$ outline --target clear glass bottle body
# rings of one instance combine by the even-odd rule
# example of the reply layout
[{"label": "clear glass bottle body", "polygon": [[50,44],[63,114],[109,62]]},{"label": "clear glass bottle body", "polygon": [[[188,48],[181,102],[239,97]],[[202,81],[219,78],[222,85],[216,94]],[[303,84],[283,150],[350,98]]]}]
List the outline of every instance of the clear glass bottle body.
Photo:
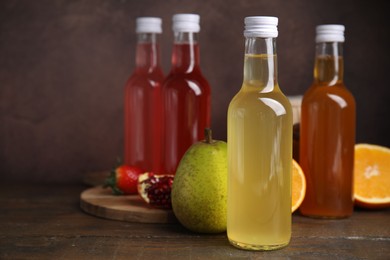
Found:
[{"label": "clear glass bottle body", "polygon": [[175,38],[172,55],[172,68],[164,83],[163,89],[164,93],[165,122],[164,125],[164,169],[165,173],[175,174],[177,166],[180,160],[189,147],[194,143],[204,139],[204,129],[211,126],[211,92],[209,84],[202,74],[199,62],[199,51],[198,34],[193,32],[175,32]]},{"label": "clear glass bottle body", "polygon": [[128,80],[125,87],[124,110],[124,162],[129,165],[136,166],[145,171],[161,172],[162,168],[162,124],[163,120],[162,105],[162,85],[164,77],[160,64],[159,42],[155,33],[137,33],[138,40],[136,50],[136,69]]},{"label": "clear glass bottle body", "polygon": [[307,187],[305,199],[300,207],[300,212],[307,216],[325,218],[339,218],[351,216],[353,209],[353,175],[355,132],[355,100],[343,83],[343,76],[344,68],[341,42],[321,42],[316,44],[316,53],[314,71],[314,81],[303,97],[301,110],[300,143],[300,164],[305,174],[307,181]]},{"label": "clear glass bottle body", "polygon": [[277,73],[276,38],[269,38],[247,37],[245,45],[244,78],[242,87],[230,103],[228,111],[228,199],[227,232],[230,243],[237,247],[252,250],[270,250],[284,247],[289,243],[291,235],[291,182],[292,160],[292,110],[290,102],[280,90],[277,79]]}]

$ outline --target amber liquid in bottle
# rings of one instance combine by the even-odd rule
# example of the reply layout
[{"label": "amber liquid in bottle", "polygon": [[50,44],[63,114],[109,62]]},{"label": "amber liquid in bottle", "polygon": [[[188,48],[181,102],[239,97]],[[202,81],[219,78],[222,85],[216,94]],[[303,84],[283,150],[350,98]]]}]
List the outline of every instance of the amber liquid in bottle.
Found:
[{"label": "amber liquid in bottle", "polygon": [[343,83],[343,69],[342,44],[337,42],[317,43],[317,52],[315,60],[314,77],[314,82],[305,94],[303,98],[301,112],[300,145],[300,164],[305,174],[307,181],[306,196],[300,208],[301,213],[307,216],[325,218],[339,218],[351,216],[353,209],[353,175],[355,132],[355,103],[354,98]]}]

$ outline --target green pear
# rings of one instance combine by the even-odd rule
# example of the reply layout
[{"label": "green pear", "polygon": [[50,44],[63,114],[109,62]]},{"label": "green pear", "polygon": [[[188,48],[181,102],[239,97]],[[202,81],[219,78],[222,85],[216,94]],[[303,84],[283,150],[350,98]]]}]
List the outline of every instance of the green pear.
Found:
[{"label": "green pear", "polygon": [[179,164],[174,179],[172,187],[171,198],[173,211],[176,217],[183,226],[192,231],[202,233],[218,233],[226,231],[227,219],[227,143],[222,141],[212,140],[211,133],[211,129],[205,129],[205,140],[194,144],[186,151]]}]

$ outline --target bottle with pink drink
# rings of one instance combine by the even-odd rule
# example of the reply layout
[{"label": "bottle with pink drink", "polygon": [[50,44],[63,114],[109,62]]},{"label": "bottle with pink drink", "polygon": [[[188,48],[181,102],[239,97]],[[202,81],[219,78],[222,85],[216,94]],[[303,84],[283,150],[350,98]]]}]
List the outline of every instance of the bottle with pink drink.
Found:
[{"label": "bottle with pink drink", "polygon": [[154,17],[141,17],[136,20],[137,43],[136,52],[136,67],[133,73],[128,80],[125,88],[124,111],[124,162],[129,165],[136,166],[146,171],[161,172],[162,168],[162,125],[163,121],[162,92],[162,85],[164,78],[163,72],[160,65],[160,47],[158,39],[158,35],[162,33],[162,22],[160,18]]}]

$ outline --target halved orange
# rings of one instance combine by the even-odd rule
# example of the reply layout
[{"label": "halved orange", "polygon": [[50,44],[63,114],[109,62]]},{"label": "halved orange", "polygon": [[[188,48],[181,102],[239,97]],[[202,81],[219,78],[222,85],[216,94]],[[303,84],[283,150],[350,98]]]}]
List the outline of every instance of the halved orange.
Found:
[{"label": "halved orange", "polygon": [[299,164],[293,159],[292,182],[292,212],[293,212],[298,209],[300,205],[301,205],[305,196],[306,190],[306,180],[303,172]]},{"label": "halved orange", "polygon": [[390,206],[390,149],[382,146],[370,144],[356,144],[355,147],[354,174],[354,196],[356,205],[366,208],[384,208]]}]

